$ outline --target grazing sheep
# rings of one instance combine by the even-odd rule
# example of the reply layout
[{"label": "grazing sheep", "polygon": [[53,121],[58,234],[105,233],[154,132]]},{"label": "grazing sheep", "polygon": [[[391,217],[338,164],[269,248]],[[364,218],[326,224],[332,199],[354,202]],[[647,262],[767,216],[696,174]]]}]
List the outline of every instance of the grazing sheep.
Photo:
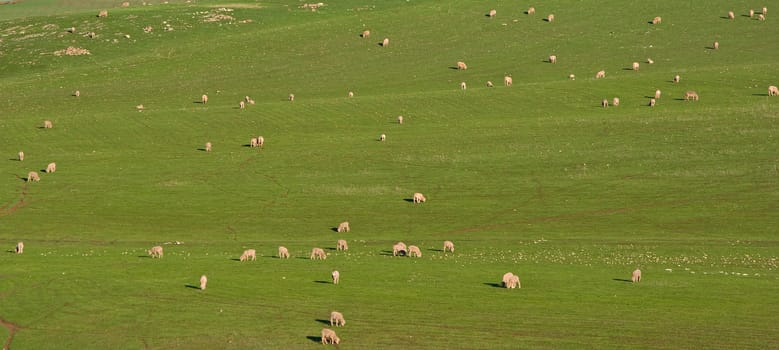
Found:
[{"label": "grazing sheep", "polygon": [[342,313],[336,311],[332,311],[330,315],[330,323],[331,327],[334,326],[345,326],[345,321]]},{"label": "grazing sheep", "polygon": [[143,104],[140,104],[136,106],[136,109],[140,112],[142,112],[145,108]]},{"label": "grazing sheep", "polygon": [[447,241],[444,242],[444,246],[443,251],[445,252],[449,251],[453,253],[454,251],[454,246],[453,242],[447,240]]},{"label": "grazing sheep", "polygon": [[461,90],[466,90],[467,88],[466,82],[461,82],[460,85]]},{"label": "grazing sheep", "polygon": [[254,249],[246,249],[242,254],[239,259],[242,262],[251,259],[251,261],[256,261],[256,250]]},{"label": "grazing sheep", "polygon": [[696,101],[700,100],[698,94],[694,91],[687,91],[685,94],[685,100],[687,101],[691,100]]},{"label": "grazing sheep", "polygon": [[348,92],[348,97],[351,98],[355,97],[354,96],[354,93],[351,91]]},{"label": "grazing sheep", "polygon": [[596,79],[605,78],[605,74],[606,74],[604,70],[603,70],[596,72],[596,77],[595,77]]},{"label": "grazing sheep", "polygon": [[382,41],[382,47],[387,47],[389,44],[389,40],[390,39],[386,38]]},{"label": "grazing sheep", "polygon": [[568,80],[575,80],[575,75],[573,74],[569,74],[568,78],[570,79]]},{"label": "grazing sheep", "polygon": [[679,75],[675,75],[673,79],[673,83],[679,83],[680,81],[680,77]]},{"label": "grazing sheep", "polygon": [[323,249],[321,248],[313,248],[311,252],[310,259],[314,260],[317,259],[322,260],[326,259],[326,255]]},{"label": "grazing sheep", "polygon": [[660,91],[659,89],[655,91],[655,96],[654,94],[655,98],[654,96],[655,99],[660,99],[661,95],[661,89]]},{"label": "grazing sheep", "polygon": [[294,102],[295,96],[294,94],[289,94],[288,99],[290,102]]},{"label": "grazing sheep", "polygon": [[245,103],[244,101],[240,101],[239,104],[239,109],[243,110],[244,108],[245,110]]},{"label": "grazing sheep", "polygon": [[78,97],[80,97],[80,91],[78,90],[76,90],[73,95],[73,96]]},{"label": "grazing sheep", "polygon": [[207,104],[208,100],[208,96],[205,94],[204,93],[201,97],[201,103],[203,104]]},{"label": "grazing sheep", "polygon": [[339,271],[335,270],[331,273],[333,284],[339,284],[340,279],[340,275]]},{"label": "grazing sheep", "polygon": [[504,76],[504,85],[507,86],[512,86],[513,84],[513,80],[511,76]]},{"label": "grazing sheep", "polygon": [[379,139],[380,141],[384,141],[386,140],[386,136],[385,134],[381,134]]},{"label": "grazing sheep", "polygon": [[649,105],[650,107],[654,107],[656,104],[656,99],[652,98],[653,99],[650,99]]},{"label": "grazing sheep", "polygon": [[493,85],[492,81],[487,81],[487,87],[494,87],[494,83]]},{"label": "grazing sheep", "polygon": [[759,15],[758,16],[758,20],[763,21],[765,21],[766,17],[765,19],[765,15],[761,14]]},{"label": "grazing sheep", "polygon": [[514,275],[513,273],[509,272],[508,272],[504,274],[502,278],[502,286],[508,288],[508,286],[510,281]]},{"label": "grazing sheep", "polygon": [[337,250],[348,250],[348,244],[346,240],[340,239],[337,242]]},{"label": "grazing sheep", "polygon": [[606,108],[609,107],[609,101],[607,99],[603,99],[602,102],[602,107]]},{"label": "grazing sheep", "polygon": [[715,41],[713,44],[713,48],[716,50],[720,49],[719,48],[719,44],[718,41]]},{"label": "grazing sheep", "polygon": [[323,327],[321,334],[321,340],[322,344],[340,344],[340,339],[336,334],[336,332],[330,329],[324,328]]},{"label": "grazing sheep", "polygon": [[259,146],[258,140],[259,139],[255,137],[250,140],[250,146],[251,148],[255,148]]},{"label": "grazing sheep", "polygon": [[249,99],[247,102],[251,105],[255,105],[255,101],[253,99]]},{"label": "grazing sheep", "polygon": [[371,32],[368,30],[366,30],[362,32],[361,36],[362,38],[366,38],[370,37]]},{"label": "grazing sheep", "polygon": [[612,103],[612,105],[616,107],[617,106],[619,106],[620,100],[618,97],[614,97]]},{"label": "grazing sheep", "polygon": [[655,25],[660,24],[662,20],[663,19],[659,16],[655,17],[652,21],[652,24]]},{"label": "grazing sheep", "polygon": [[547,17],[547,22],[550,22],[554,21],[555,17],[554,14],[549,14]]},{"label": "grazing sheep", "polygon": [[493,9],[489,11],[488,16],[492,18],[496,16],[496,11],[497,10]]},{"label": "grazing sheep", "polygon": [[403,124],[404,119],[403,116],[398,116],[397,118],[398,124]]},{"label": "grazing sheep", "polygon": [[205,290],[206,289],[206,285],[208,280],[205,274],[200,277],[200,288],[201,290]]},{"label": "grazing sheep", "polygon": [[46,169],[46,173],[52,173],[56,171],[56,163],[53,162],[48,164]]},{"label": "grazing sheep", "polygon": [[24,249],[24,243],[20,241],[21,242],[18,242],[15,248],[16,255],[17,254],[22,254]]},{"label": "grazing sheep", "polygon": [[550,63],[554,63],[553,64],[557,62],[557,56],[555,55],[550,55],[548,59]]},{"label": "grazing sheep", "polygon": [[108,11],[106,10],[100,10],[98,16],[99,18],[108,17]]},{"label": "grazing sheep", "polygon": [[530,7],[525,13],[529,15],[535,14],[535,9],[534,7]]},{"label": "grazing sheep", "polygon": [[163,256],[163,247],[161,246],[155,246],[146,252],[150,255],[151,258],[162,258]]},{"label": "grazing sheep", "polygon": [[257,139],[258,146],[259,148],[263,148],[264,144],[264,137],[262,136],[258,136]]},{"label": "grazing sheep", "polygon": [[211,152],[212,148],[212,146],[211,142],[207,142],[205,145],[205,151],[207,152]]},{"label": "grazing sheep", "polygon": [[[19,161],[23,161],[25,155],[23,151],[20,151],[18,154],[18,159]],[[769,94],[770,92],[770,87],[769,89]]]},{"label": "grazing sheep", "polygon": [[632,64],[632,68],[634,71],[638,71],[640,66],[639,62],[633,62]]},{"label": "grazing sheep", "polygon": [[754,17],[755,11],[752,9],[750,9],[749,12],[749,16],[750,18]]},{"label": "grazing sheep", "polygon": [[421,193],[414,193],[412,199],[413,199],[413,203],[417,204],[426,202],[426,197]]},{"label": "grazing sheep", "polygon": [[458,61],[457,64],[457,69],[460,70],[467,70],[467,66],[464,62],[460,61]]},{"label": "grazing sheep", "polygon": [[409,247],[408,245],[408,256],[411,256],[422,257],[422,254],[420,248],[414,245],[410,245]]},{"label": "grazing sheep", "polygon": [[654,64],[654,62],[651,58],[647,58],[647,64]]},{"label": "grazing sheep", "polygon": [[278,257],[284,259],[288,259],[290,256],[287,248],[283,246],[279,246],[278,249]]},{"label": "grazing sheep", "polygon": [[341,223],[340,223],[337,228],[337,232],[350,232],[350,225],[348,221],[346,221]]},{"label": "grazing sheep", "polygon": [[506,287],[509,289],[521,288],[521,286],[519,278],[517,275],[512,275],[508,282],[508,283]]},{"label": "grazing sheep", "polygon": [[248,102],[252,99],[247,95],[244,97],[244,99],[247,103]]},{"label": "grazing sheep", "polygon": [[763,7],[762,10],[761,14],[766,15],[767,13],[767,7]]},{"label": "grazing sheep", "polygon": [[399,242],[394,245],[393,246],[393,256],[404,255],[408,254],[407,253],[407,248],[404,242]]},{"label": "grazing sheep", "polygon": [[38,173],[34,171],[30,171],[32,172],[29,172],[27,178],[27,182],[35,181],[36,182],[40,181],[40,178]]},{"label": "grazing sheep", "polygon": [[735,15],[733,11],[729,11],[727,15],[728,19],[732,20],[735,19]]},{"label": "grazing sheep", "polygon": [[639,269],[637,269],[633,271],[631,279],[633,283],[640,282],[641,278],[641,270]]},{"label": "grazing sheep", "polygon": [[[779,88],[776,87],[778,86],[769,86],[768,89],[768,95],[770,96],[774,96],[779,95]],[[20,160],[24,159],[23,158],[23,154],[24,153],[20,152]]]},{"label": "grazing sheep", "polygon": [[49,120],[45,120],[44,123],[44,127],[45,129],[49,129],[53,127],[53,125],[51,121]]}]

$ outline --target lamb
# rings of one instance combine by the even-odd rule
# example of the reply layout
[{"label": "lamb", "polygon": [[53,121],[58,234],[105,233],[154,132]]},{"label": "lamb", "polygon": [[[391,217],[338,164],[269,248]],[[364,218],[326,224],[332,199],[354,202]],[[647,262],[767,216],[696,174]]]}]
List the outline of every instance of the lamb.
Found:
[{"label": "lamb", "polygon": [[45,120],[44,123],[44,128],[47,129],[51,129],[53,126],[52,122],[49,120]]},{"label": "lamb", "polygon": [[530,7],[525,13],[529,15],[535,14],[535,9],[534,7]]},{"label": "lamb", "polygon": [[380,141],[384,141],[386,140],[386,136],[385,134],[381,134],[379,139]]},{"label": "lamb", "polygon": [[675,75],[673,79],[673,83],[679,83],[680,81],[680,77],[679,75]]},{"label": "lamb", "polygon": [[366,38],[370,37],[370,33],[371,34],[369,30],[364,30],[361,35],[362,38]]},{"label": "lamb", "polygon": [[279,246],[278,249],[278,257],[284,259],[288,259],[290,256],[287,248],[283,246]]},{"label": "lamb", "polygon": [[619,106],[620,100],[618,97],[614,97],[612,103],[612,105],[616,107],[617,106]]},{"label": "lamb", "polygon": [[340,239],[337,242],[337,250],[348,250],[348,244],[346,240]]},{"label": "lamb", "polygon": [[[19,161],[23,161],[25,155],[23,151],[20,151],[18,154],[18,159]],[[770,87],[769,89],[769,94],[770,92]]]},{"label": "lamb", "polygon": [[466,82],[461,82],[460,85],[461,90],[466,90],[467,88]]},{"label": "lamb", "polygon": [[332,276],[333,284],[339,284],[340,279],[340,275],[339,271],[335,270],[334,270],[331,275]]},{"label": "lamb", "polygon": [[27,182],[35,181],[36,182],[40,181],[40,178],[38,173],[34,171],[30,171],[32,172],[29,172],[27,178]]},{"label": "lamb", "polygon": [[605,78],[605,74],[606,74],[604,70],[603,70],[596,72],[596,77],[595,77],[596,79]]},{"label": "lamb", "polygon": [[728,19],[732,20],[735,19],[735,15],[733,11],[729,11],[727,15]]},{"label": "lamb", "polygon": [[609,101],[607,99],[603,99],[601,105],[605,108],[609,107]]},{"label": "lamb", "polygon": [[505,76],[504,79],[504,85],[507,86],[512,86],[513,84],[513,80],[511,76]]},{"label": "lamb", "polygon": [[720,49],[719,48],[719,44],[718,41],[715,41],[713,44],[713,48],[716,50]]},{"label": "lamb", "polygon": [[654,107],[656,104],[656,100],[657,99],[654,98],[650,99],[649,105],[650,107]]},{"label": "lamb", "polygon": [[662,20],[663,19],[659,16],[658,16],[654,18],[651,23],[654,25],[660,24]]},{"label": "lamb", "polygon": [[205,274],[200,277],[200,288],[201,290],[205,290],[206,289],[206,285],[208,280]]},{"label": "lamb", "polygon": [[549,14],[547,17],[547,22],[550,22],[554,21],[555,17],[554,14]]},{"label": "lamb", "polygon": [[758,16],[758,20],[763,21],[765,21],[766,17],[765,19],[765,15],[761,14],[759,15]]},{"label": "lamb", "polygon": [[15,248],[15,253],[18,254],[22,254],[24,249],[24,243],[20,241],[21,242],[18,242]]},{"label": "lamb", "polygon": [[211,142],[207,142],[205,145],[205,151],[207,152],[211,152],[212,148],[212,146]]},{"label": "lamb", "polygon": [[492,18],[496,16],[496,11],[497,10],[493,9],[489,11],[488,16]]},{"label": "lamb", "polygon": [[460,61],[458,61],[457,64],[457,69],[460,70],[467,70],[467,66],[464,62]]},{"label": "lamb", "polygon": [[383,47],[387,47],[389,44],[389,39],[387,38],[385,38],[382,42],[381,46]]},{"label": "lamb", "polygon": [[649,64],[654,64],[654,62],[651,58],[647,58],[647,61],[645,61]]},{"label": "lamb", "polygon": [[295,96],[294,94],[289,94],[288,99],[290,102],[294,102]]},{"label": "lamb", "polygon": [[414,193],[412,199],[413,199],[413,203],[417,204],[426,202],[426,197],[421,193],[417,193]]},{"label": "lamb", "polygon": [[246,261],[250,259],[253,261],[256,261],[256,250],[254,249],[246,249],[242,254],[239,259],[241,262]]},{"label": "lamb", "polygon": [[317,259],[322,260],[326,259],[326,255],[323,249],[319,248],[313,248],[311,252],[310,259],[314,260]]},{"label": "lamb", "polygon": [[408,256],[411,256],[422,257],[422,254],[420,248],[414,245],[410,245],[409,247],[408,245]]},{"label": "lamb", "polygon": [[408,254],[407,253],[407,248],[404,242],[399,242],[394,245],[393,246],[393,256],[404,255]]},{"label": "lamb", "polygon": [[335,325],[336,326],[345,326],[345,321],[342,313],[336,311],[332,311],[330,315],[330,323],[331,327]]},{"label": "lamb", "polygon": [[52,173],[56,171],[56,163],[53,162],[48,164],[46,169],[46,173]]},{"label": "lamb", "polygon": [[655,96],[654,94],[655,98],[654,96],[655,99],[660,99],[661,95],[661,89],[660,91],[659,89],[655,91]]},{"label": "lamb", "polygon": [[641,278],[641,270],[639,269],[637,269],[633,271],[632,275],[631,280],[633,283],[640,282]]},{"label": "lamb", "polygon": [[404,119],[403,116],[398,116],[397,118],[398,124],[403,124]]},{"label": "lamb", "polygon": [[239,104],[239,109],[243,110],[244,108],[245,110],[245,103],[244,101],[240,101]]},{"label": "lamb", "polygon": [[208,96],[205,94],[204,93],[201,97],[201,103],[203,104],[207,104],[208,100]]},{"label": "lamb", "polygon": [[259,148],[263,148],[264,144],[264,137],[262,136],[258,136],[257,139],[257,143]]},{"label": "lamb", "polygon": [[447,241],[444,242],[444,246],[443,251],[445,252],[449,251],[453,253],[454,251],[454,246],[453,242],[447,240]]},{"label": "lamb", "polygon": [[346,221],[341,223],[340,223],[337,228],[337,232],[350,232],[350,225],[348,221]]},{"label": "lamb", "polygon": [[692,100],[694,101],[698,101],[699,99],[699,98],[698,94],[694,91],[687,91],[685,94],[685,100],[688,101]]},{"label": "lamb", "polygon": [[638,71],[640,66],[639,62],[633,62],[632,64],[632,68],[634,71]]},{"label": "lamb", "polygon": [[146,252],[150,255],[151,258],[162,258],[163,256],[163,247],[161,246],[155,246]]},{"label": "lamb", "polygon": [[[768,95],[770,96],[774,96],[779,95],[779,88],[776,87],[778,86],[769,86],[768,89]],[[23,153],[21,152],[20,152],[20,159],[21,161],[23,157]]]},{"label": "lamb", "polygon": [[494,87],[494,83],[493,85],[492,81],[487,81],[487,87],[492,88],[490,87]]},{"label": "lamb", "polygon": [[554,63],[553,64],[557,62],[557,56],[555,55],[550,55],[548,59],[550,63]]},{"label": "lamb", "polygon": [[108,11],[106,10],[100,10],[98,16],[99,18],[108,17]]},{"label": "lamb", "polygon": [[502,278],[502,285],[508,289],[509,283],[514,275],[510,272],[508,272],[504,274]]},{"label": "lamb", "polygon": [[321,340],[322,344],[340,344],[340,339],[333,330],[325,328],[323,328],[321,334]]},{"label": "lamb", "polygon": [[512,275],[507,284],[506,288],[510,289],[521,288],[521,286],[519,278],[517,275]]}]

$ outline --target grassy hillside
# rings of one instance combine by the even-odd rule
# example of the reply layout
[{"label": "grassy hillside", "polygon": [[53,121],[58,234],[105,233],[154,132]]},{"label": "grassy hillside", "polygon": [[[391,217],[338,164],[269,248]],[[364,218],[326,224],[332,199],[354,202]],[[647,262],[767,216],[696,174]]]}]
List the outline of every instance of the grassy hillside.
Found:
[{"label": "grassy hillside", "polygon": [[[0,329],[3,338],[16,328],[11,349],[316,348],[330,311],[343,311],[348,325],[337,330],[343,349],[531,349],[678,348],[762,349],[779,347],[775,332],[779,220],[778,97],[767,96],[768,85],[779,85],[778,47],[766,41],[779,33],[771,14],[763,22],[743,15],[761,3],[710,1],[705,8],[668,0],[639,5],[610,0],[594,5],[568,0],[536,3],[536,15],[523,14],[528,5],[504,1],[337,1],[313,11],[290,1],[175,1],[120,8],[116,2],[94,0],[73,4],[67,1],[25,1],[0,7],[0,151],[0,240],[9,252],[0,255],[0,318],[9,325]],[[397,240],[422,247],[423,258],[391,257],[391,247]],[[500,277],[509,270],[521,276],[521,290],[499,289]],[[258,262],[241,263],[235,260],[245,248],[258,249]],[[326,261],[309,261],[308,252],[315,246],[329,249]],[[159,243],[165,247],[164,259],[147,259],[146,250]],[[53,54],[70,46],[89,50],[90,55],[60,56]],[[290,247],[292,260],[274,259],[278,245]],[[637,266],[644,272],[641,284],[624,283]],[[415,191],[425,193],[429,201],[418,206],[408,202]],[[341,271],[342,283],[334,287],[328,279],[333,268]],[[251,137],[264,136],[263,150],[247,147]],[[619,107],[600,108],[601,99],[621,98]],[[456,254],[440,252],[444,239],[456,243]],[[338,234],[331,229],[348,219],[352,232]],[[333,250],[340,237],[350,242],[347,253]],[[41,182],[25,183],[28,171],[40,171]],[[698,91],[700,102],[683,101],[687,90]],[[209,276],[207,291],[195,288],[201,274]],[[237,105],[246,95],[257,101],[242,111]],[[663,92],[655,107],[647,105],[656,88]],[[25,241],[25,254],[11,254],[17,241]],[[57,173],[42,173],[49,161],[57,163]],[[514,77],[512,87],[502,86],[504,74]],[[467,61],[467,71],[454,70],[457,61]],[[99,9],[109,9],[109,18],[96,18]],[[659,26],[648,23],[655,15],[664,18]],[[545,62],[550,54],[559,56],[556,65]],[[735,21],[724,18],[729,9],[737,13]],[[44,119],[53,121],[53,129],[42,129]],[[598,70],[606,70],[606,79],[594,79]],[[554,22],[541,20],[554,12]]]}]

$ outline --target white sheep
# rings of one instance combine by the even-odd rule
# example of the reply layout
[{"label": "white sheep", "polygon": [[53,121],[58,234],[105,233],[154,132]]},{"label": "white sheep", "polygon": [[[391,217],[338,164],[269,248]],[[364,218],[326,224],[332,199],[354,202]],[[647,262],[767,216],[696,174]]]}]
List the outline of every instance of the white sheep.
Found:
[{"label": "white sheep", "polygon": [[21,242],[18,242],[15,248],[16,255],[17,254],[22,254],[24,249],[24,243],[20,241]]},{"label": "white sheep", "polygon": [[283,246],[279,246],[278,249],[278,257],[284,259],[288,259],[290,256],[287,248]]},{"label": "white sheep", "polygon": [[[779,95],[779,88],[776,86],[769,86],[768,89],[768,95],[770,96],[774,96]],[[21,156],[20,161],[22,157],[23,159],[23,154],[24,153],[20,152]]]},{"label": "white sheep", "polygon": [[555,17],[554,14],[549,14],[547,17],[547,22],[550,22],[554,21]]},{"label": "white sheep", "polygon": [[23,151],[19,151],[21,152],[18,152],[18,159],[19,161],[23,161],[25,156],[24,152]]},{"label": "white sheep", "polygon": [[161,246],[155,246],[146,252],[152,257],[150,258],[162,258],[163,256],[163,247]]},{"label": "white sheep", "polygon": [[554,63],[553,64],[557,62],[557,56],[555,55],[550,55],[548,59],[550,63]]},{"label": "white sheep", "polygon": [[330,329],[324,328],[323,327],[321,334],[321,340],[322,344],[340,344],[340,339],[336,334],[336,332]]},{"label": "white sheep", "polygon": [[38,173],[34,171],[30,171],[32,172],[29,172],[27,178],[27,182],[35,181],[36,182],[40,181],[40,178]]},{"label": "white sheep", "polygon": [[262,136],[258,136],[257,139],[257,143],[259,148],[263,148],[264,146],[264,137]]},{"label": "white sheep", "polygon": [[348,92],[348,97],[351,98],[355,97],[354,96],[354,93],[351,91]]},{"label": "white sheep", "polygon": [[398,116],[397,118],[398,124],[403,124],[404,119],[403,116]]},{"label": "white sheep", "polygon": [[631,278],[631,280],[633,283],[640,282],[641,278],[641,270],[639,269],[637,269],[633,271]]},{"label": "white sheep", "polygon": [[207,104],[208,100],[208,96],[205,94],[204,93],[201,97],[201,103],[203,104]]},{"label": "white sheep", "polygon": [[410,245],[409,247],[408,245],[408,256],[411,256],[422,257],[422,254],[420,248],[414,245]]},{"label": "white sheep", "polygon": [[385,134],[381,134],[379,138],[380,141],[384,141],[386,140],[386,136]]},{"label": "white sheep", "polygon": [[449,251],[453,253],[454,251],[454,243],[451,241],[447,241],[449,240],[445,241],[444,242],[444,246],[443,251],[445,252]]},{"label": "white sheep", "polygon": [[728,19],[732,19],[731,20],[735,19],[735,15],[733,11],[729,11],[727,15]]},{"label": "white sheep", "polygon": [[650,64],[654,64],[654,62],[651,58],[647,58],[646,63]]},{"label": "white sheep", "polygon": [[331,327],[334,326],[345,326],[345,320],[343,314],[337,311],[332,311],[330,315],[330,323]]},{"label": "white sheep", "polygon": [[519,278],[517,275],[512,275],[508,282],[507,287],[509,289],[521,288],[521,286]]},{"label": "white sheep", "polygon": [[52,122],[49,120],[45,120],[44,123],[44,128],[49,129],[51,129],[53,126]]},{"label": "white sheep", "polygon": [[56,163],[53,162],[48,164],[46,169],[46,173],[52,173],[56,171]]},{"label": "white sheep", "polygon": [[348,250],[348,244],[346,240],[340,239],[337,242],[337,250]]},{"label": "white sheep", "polygon": [[655,25],[660,24],[662,20],[663,19],[659,16],[655,17],[652,21],[652,24]]},{"label": "white sheep", "polygon": [[752,9],[750,9],[749,12],[749,16],[750,18],[754,17],[755,11]]},{"label": "white sheep", "polygon": [[244,110],[246,106],[244,101],[240,101],[239,104],[239,109],[243,110],[243,108]]},{"label": "white sheep", "polygon": [[206,285],[208,280],[205,274],[200,277],[200,288],[201,290],[205,290],[206,289]]},{"label": "white sheep", "polygon": [[467,88],[466,82],[461,82],[460,85],[461,90],[466,90]]},{"label": "white sheep", "polygon": [[319,248],[313,248],[311,252],[310,259],[314,260],[317,259],[322,260],[326,259],[326,255],[323,249]]},{"label": "white sheep", "polygon": [[613,106],[619,106],[620,102],[620,99],[618,97],[614,97],[612,103]]},{"label": "white sheep", "polygon": [[694,91],[687,91],[685,94],[685,100],[688,101],[692,100],[694,101],[698,101],[699,99],[699,98],[698,94]]},{"label": "white sheep", "polygon": [[467,66],[466,63],[462,62],[463,61],[458,61],[457,64],[457,69],[460,70],[467,70]]},{"label": "white sheep", "polygon": [[340,275],[339,271],[335,270],[331,273],[332,281],[333,279],[333,284],[339,284],[340,279]]},{"label": "white sheep", "polygon": [[212,148],[212,146],[211,142],[207,142],[205,145],[205,151],[207,152],[211,152]]},{"label": "white sheep", "polygon": [[767,7],[762,7],[762,11],[761,14],[766,15],[767,13]]},{"label": "white sheep", "polygon": [[596,79],[605,78],[605,74],[606,74],[604,70],[603,70],[596,72],[596,77],[595,77]]},{"label": "white sheep", "polygon": [[294,102],[295,96],[294,94],[289,94],[288,99],[290,102]]},{"label": "white sheep", "polygon": [[636,71],[638,71],[640,67],[640,66],[639,62],[633,62],[632,65],[632,69]]},{"label": "white sheep", "polygon": [[497,10],[493,9],[489,11],[488,16],[491,17],[491,18],[496,16],[496,11]]},{"label": "white sheep", "polygon": [[502,286],[508,288],[509,283],[514,274],[510,272],[508,272],[504,274],[502,278]]},{"label": "white sheep", "polygon": [[250,140],[250,146],[251,148],[255,148],[259,146],[258,140],[259,139],[255,137]]},{"label": "white sheep", "polygon": [[343,221],[345,222],[341,222],[337,227],[337,232],[350,232],[350,223],[347,221]]},{"label": "white sheep", "polygon": [[362,38],[366,38],[370,37],[371,32],[368,30],[364,30],[361,35]]},{"label": "white sheep", "polygon": [[713,44],[713,48],[716,50],[720,49],[719,48],[719,44],[718,41],[715,41]]},{"label": "white sheep", "polygon": [[407,248],[404,242],[399,242],[394,245],[393,246],[393,256],[404,255],[408,254],[407,253]]},{"label": "white sheep", "polygon": [[254,249],[246,249],[242,254],[239,259],[242,262],[251,259],[251,261],[256,261],[256,250]]},{"label": "white sheep", "polygon": [[568,78],[570,79],[568,80],[575,80],[575,75],[573,74],[569,74]]},{"label": "white sheep", "polygon": [[535,9],[534,7],[530,7],[525,13],[529,15],[535,14]]},{"label": "white sheep", "polygon": [[73,96],[78,97],[80,97],[80,91],[78,90],[76,90],[73,95]]},{"label": "white sheep", "polygon": [[419,192],[415,193],[414,192],[412,199],[414,204],[422,203],[426,202],[426,197],[421,193],[417,193]]},{"label": "white sheep", "polygon": [[656,100],[657,99],[654,98],[650,99],[649,105],[650,107],[654,107],[656,104]]},{"label": "white sheep", "polygon": [[763,21],[767,20],[766,19],[765,15],[763,14],[759,14],[758,16],[758,20]]},{"label": "white sheep", "polygon": [[679,83],[680,81],[680,77],[679,75],[675,75],[673,79],[673,83]]},{"label": "white sheep", "polygon": [[108,11],[106,10],[100,10],[98,16],[99,18],[108,17]]},{"label": "white sheep", "polygon": [[490,87],[494,87],[494,83],[493,85],[492,81],[487,81],[487,87],[492,88]]},{"label": "white sheep", "polygon": [[660,91],[659,89],[655,91],[655,96],[654,94],[655,98],[654,96],[655,99],[660,99],[661,95],[661,89]]},{"label": "white sheep", "polygon": [[603,99],[601,105],[605,108],[609,107],[609,101],[607,99]]},{"label": "white sheep", "polygon": [[387,38],[383,39],[382,43],[382,47],[387,47],[389,44],[389,40],[390,39]]},{"label": "white sheep", "polygon": [[513,80],[511,76],[504,76],[504,85],[507,86],[512,86],[513,84]]}]

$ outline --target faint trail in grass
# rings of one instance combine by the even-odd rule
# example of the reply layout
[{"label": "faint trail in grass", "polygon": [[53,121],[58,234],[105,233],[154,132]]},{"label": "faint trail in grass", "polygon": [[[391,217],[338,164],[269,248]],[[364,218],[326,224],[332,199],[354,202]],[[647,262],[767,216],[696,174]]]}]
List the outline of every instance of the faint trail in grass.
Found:
[{"label": "faint trail in grass", "polygon": [[27,204],[25,200],[27,195],[27,183],[25,183],[22,188],[21,194],[18,199],[7,204],[1,207],[0,208],[0,218],[10,215],[16,212],[20,208]]},{"label": "faint trail in grass", "polygon": [[0,324],[5,327],[9,330],[9,335],[4,344],[3,350],[9,350],[10,348],[11,343],[15,334],[21,327],[4,319],[0,318]]}]

